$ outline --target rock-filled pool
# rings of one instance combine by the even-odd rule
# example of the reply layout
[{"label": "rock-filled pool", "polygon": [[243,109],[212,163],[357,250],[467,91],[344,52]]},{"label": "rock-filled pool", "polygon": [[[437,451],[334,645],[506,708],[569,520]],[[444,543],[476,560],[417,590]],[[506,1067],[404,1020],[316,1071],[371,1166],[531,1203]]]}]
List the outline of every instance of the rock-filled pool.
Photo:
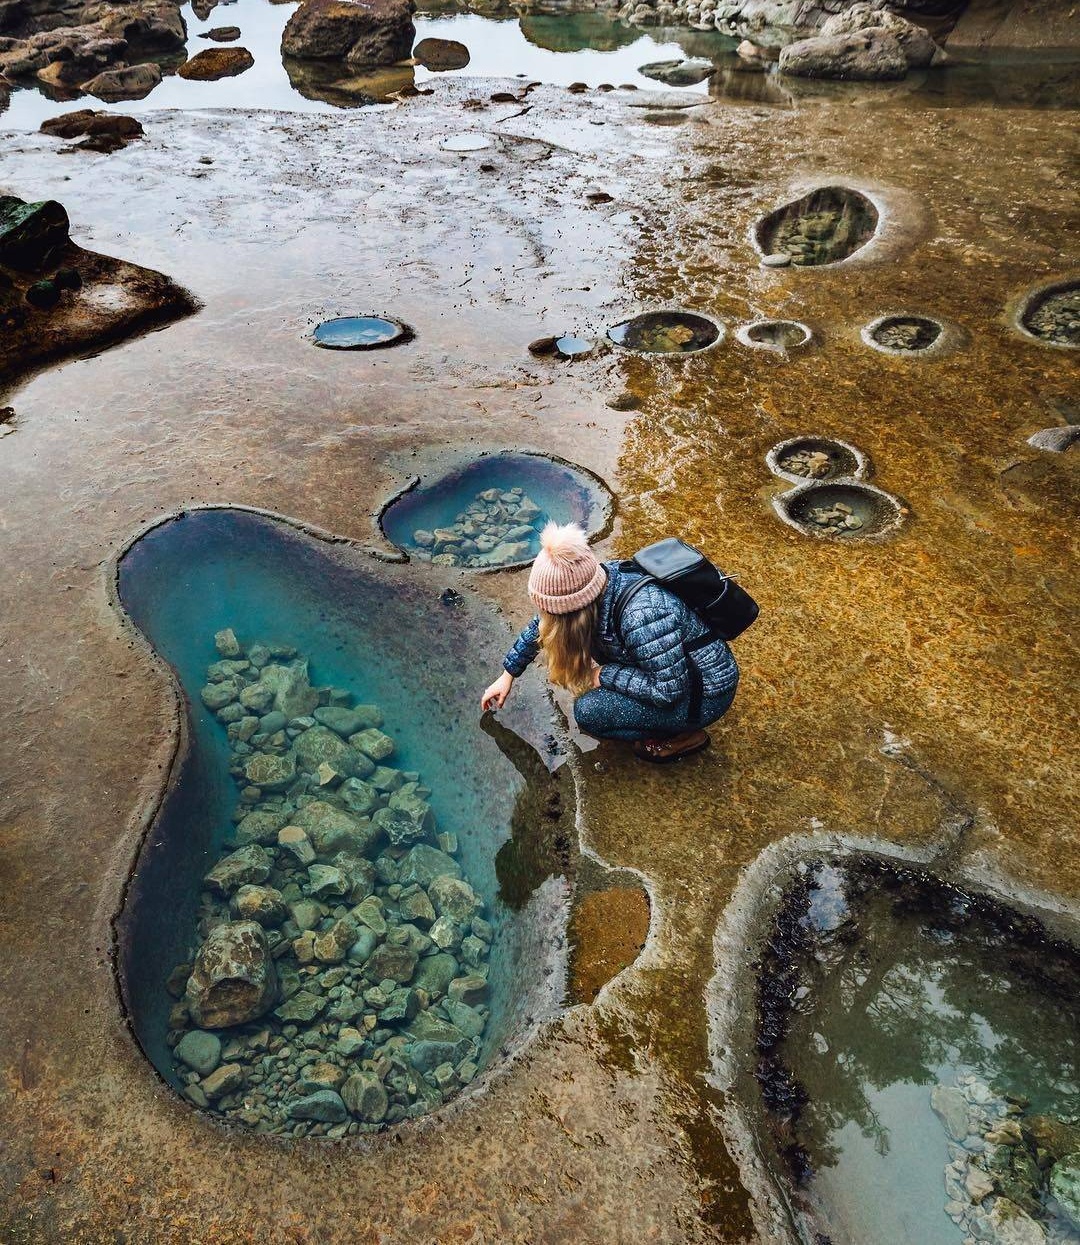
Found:
[{"label": "rock-filled pool", "polygon": [[598,478],[580,468],[537,454],[507,452],[487,455],[445,471],[428,482],[420,482],[387,503],[379,521],[388,539],[412,557],[440,566],[482,570],[523,564],[532,560],[538,551],[541,531],[547,522],[578,522],[591,536],[605,528],[611,515],[611,496]]},{"label": "rock-filled pool", "polygon": [[1034,916],[984,894],[944,882],[927,871],[871,854],[803,859],[786,878],[757,970],[755,1050],[748,1057],[764,1109],[764,1144],[789,1191],[801,1238],[850,1245],[887,1241],[892,1245],[946,1245],[974,1241],[1019,1245],[1080,1240],[1080,949]]},{"label": "rock-filled pool", "polygon": [[[560,1007],[565,987],[566,878],[535,878],[527,894],[502,895],[495,856],[509,837],[524,785],[505,748],[478,727],[475,692],[507,638],[490,613],[440,589],[420,568],[383,566],[252,511],[191,510],[148,531],[122,556],[117,575],[122,608],[175,675],[185,699],[186,728],[176,773],[141,849],[117,923],[119,978],[130,1024],[157,1072],[196,1106],[261,1133],[340,1136],[379,1129],[442,1106]],[[543,700],[525,695],[509,725],[536,741],[550,725]]]}]

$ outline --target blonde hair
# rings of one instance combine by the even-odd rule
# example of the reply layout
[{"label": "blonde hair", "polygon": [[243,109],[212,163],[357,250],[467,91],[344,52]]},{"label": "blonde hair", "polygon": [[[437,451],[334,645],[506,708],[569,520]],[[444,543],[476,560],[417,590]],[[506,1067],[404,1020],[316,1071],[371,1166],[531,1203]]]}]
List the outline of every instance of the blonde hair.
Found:
[{"label": "blonde hair", "polygon": [[595,599],[580,609],[565,613],[551,614],[541,610],[539,614],[539,641],[547,661],[548,675],[551,682],[577,695],[591,688],[593,680],[592,643],[599,612],[599,599]]}]

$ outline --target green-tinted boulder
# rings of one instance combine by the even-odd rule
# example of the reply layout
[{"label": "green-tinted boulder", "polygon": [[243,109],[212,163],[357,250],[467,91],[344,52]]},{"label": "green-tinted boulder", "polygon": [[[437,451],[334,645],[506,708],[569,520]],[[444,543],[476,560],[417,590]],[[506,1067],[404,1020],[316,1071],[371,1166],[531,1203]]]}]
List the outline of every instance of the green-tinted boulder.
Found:
[{"label": "green-tinted boulder", "polygon": [[268,791],[284,790],[296,779],[296,761],[292,753],[277,755],[269,753],[255,753],[247,759],[244,768],[244,773],[249,783]]},{"label": "green-tinted boulder", "polygon": [[383,943],[372,953],[367,962],[367,971],[369,976],[378,981],[389,979],[402,984],[410,981],[413,977],[417,962],[417,954],[407,946]]},{"label": "green-tinted boulder", "polygon": [[66,244],[69,238],[69,219],[61,203],[52,200],[33,202],[26,202],[13,196],[0,195],[0,264],[25,272],[37,271],[46,263],[52,252]]},{"label": "green-tinted boulder", "polygon": [[317,800],[306,805],[294,815],[293,823],[306,830],[313,847],[320,856],[329,856],[341,851],[349,851],[362,856],[369,851],[377,836],[377,832],[368,819],[357,817],[325,801]]},{"label": "green-tinted boulder", "polygon": [[294,1101],[289,1107],[288,1113],[290,1118],[328,1123],[339,1123],[348,1118],[348,1111],[340,1095],[332,1090],[325,1089],[317,1091]]},{"label": "green-tinted boulder", "polygon": [[209,683],[200,690],[200,697],[205,707],[217,712],[236,700],[238,692],[237,684],[232,679],[214,683]]},{"label": "green-tinted boulder", "polygon": [[275,1010],[275,1015],[283,1021],[307,1023],[311,1021],[327,1007],[328,999],[302,989]]},{"label": "green-tinted boulder", "polygon": [[1050,1179],[1050,1191],[1075,1228],[1080,1229],[1080,1151],[1058,1159],[1051,1170]]},{"label": "green-tinted boulder", "polygon": [[342,1086],[341,1095],[345,1105],[354,1117],[364,1122],[375,1123],[382,1121],[386,1113],[388,1105],[388,1097],[382,1084],[375,1072],[361,1071],[350,1076]]},{"label": "green-tinted boulder", "polygon": [[483,905],[481,901],[469,883],[460,878],[446,877],[439,877],[432,882],[428,889],[429,896],[439,916],[447,916],[461,926],[467,924]]},{"label": "green-tinted boulder", "polygon": [[254,843],[268,846],[276,843],[279,830],[287,824],[288,819],[285,814],[274,811],[256,810],[244,816],[235,829],[234,837],[238,847]]},{"label": "green-tinted boulder", "polygon": [[266,880],[269,875],[272,862],[271,858],[263,848],[254,843],[241,848],[220,859],[204,878],[206,886],[220,895],[229,895],[240,886],[248,884],[257,884]]},{"label": "green-tinted boulder", "polygon": [[433,999],[438,999],[446,993],[451,982],[458,976],[459,964],[455,957],[448,953],[442,952],[420,959],[412,980],[414,988],[425,990]]},{"label": "green-tinted boulder", "polygon": [[397,870],[397,879],[404,885],[417,883],[425,887],[429,886],[436,878],[446,876],[454,878],[461,878],[461,868],[451,856],[430,845],[421,843],[414,846],[402,859]]},{"label": "green-tinted boulder", "polygon": [[356,922],[347,916],[336,921],[330,928],[316,937],[314,944],[314,952],[316,959],[323,963],[337,964],[344,960],[349,949],[357,939],[358,929]]},{"label": "green-tinted boulder", "polygon": [[259,681],[273,690],[274,696],[274,708],[290,719],[310,714],[319,704],[318,692],[311,687],[308,677],[308,665],[306,659],[285,664],[271,664],[264,667]]},{"label": "green-tinted boulder", "polygon": [[258,923],[246,921],[219,925],[211,932],[197,954],[192,973],[188,980],[185,995],[192,1019],[201,1028],[222,1028],[244,1023],[264,1014],[277,1000],[277,976],[265,933]]},{"label": "green-tinted boulder", "polygon": [[204,1078],[214,1071],[220,1063],[222,1047],[221,1039],[215,1034],[199,1030],[186,1032],[174,1048],[174,1055],[188,1067]]},{"label": "green-tinted boulder", "polygon": [[364,729],[368,724],[363,715],[358,713],[351,709],[332,705],[315,709],[313,715],[318,722],[331,729],[341,737],[345,738]]},{"label": "green-tinted boulder", "polygon": [[307,891],[310,896],[322,899],[343,897],[349,889],[349,883],[340,869],[330,865],[314,864],[308,867],[308,880]]},{"label": "green-tinted boulder", "polygon": [[372,823],[384,833],[393,847],[407,847],[426,837],[429,832],[424,823],[418,820],[405,810],[392,808],[380,808],[373,814]]},{"label": "green-tinted boulder", "polygon": [[392,755],[395,745],[391,738],[376,728],[371,727],[360,731],[349,736],[349,743],[376,763],[380,762]]},{"label": "green-tinted boulder", "polygon": [[280,892],[272,887],[244,884],[233,895],[230,902],[230,909],[235,919],[243,920],[254,920],[265,928],[274,927],[281,924],[288,917],[288,910]]}]

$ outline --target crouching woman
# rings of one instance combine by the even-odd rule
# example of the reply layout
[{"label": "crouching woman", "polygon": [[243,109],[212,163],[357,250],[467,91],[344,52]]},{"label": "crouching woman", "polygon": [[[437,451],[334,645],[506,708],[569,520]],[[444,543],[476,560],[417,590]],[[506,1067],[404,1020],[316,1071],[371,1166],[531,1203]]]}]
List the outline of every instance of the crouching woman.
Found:
[{"label": "crouching woman", "polygon": [[501,709],[517,679],[542,650],[546,659],[549,680],[575,694],[574,715],[580,730],[594,738],[632,741],[638,758],[662,764],[707,748],[710,738],[703,728],[717,721],[733,703],[739,678],[738,667],[725,641],[709,638],[709,628],[684,602],[652,581],[633,593],[616,619],[616,604],[642,572],[626,569],[617,561],[600,563],[590,549],[584,531],[576,525],[547,524],[529,577],[528,593],[539,614],[525,628],[505,658],[503,674],[482,693],[482,709]]}]

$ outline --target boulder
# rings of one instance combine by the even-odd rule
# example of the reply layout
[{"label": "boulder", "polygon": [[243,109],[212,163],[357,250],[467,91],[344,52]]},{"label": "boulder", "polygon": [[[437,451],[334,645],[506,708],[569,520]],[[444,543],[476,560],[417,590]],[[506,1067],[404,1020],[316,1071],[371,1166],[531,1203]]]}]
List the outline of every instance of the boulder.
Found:
[{"label": "boulder", "polygon": [[201,81],[211,81],[240,74],[254,65],[254,57],[246,48],[240,47],[206,49],[199,52],[178,68],[179,76],[186,79]]},{"label": "boulder", "polygon": [[130,116],[85,109],[81,109],[46,119],[40,127],[40,132],[59,138],[69,139],[85,136],[78,147],[107,153],[123,148],[130,141],[143,135],[143,127],[137,119]]},{"label": "boulder", "polygon": [[464,69],[470,62],[470,54],[468,48],[459,41],[428,37],[419,41],[413,49],[413,57],[421,65],[430,71],[445,71]]},{"label": "boulder", "polygon": [[446,994],[450,984],[457,976],[459,969],[458,961],[453,955],[446,953],[437,953],[420,959],[411,983],[415,989],[422,989],[434,1000]]},{"label": "boulder", "polygon": [[318,724],[296,736],[293,746],[299,768],[306,773],[315,773],[321,765],[326,764],[343,776],[365,777],[363,771],[371,772],[371,765],[357,755],[357,751],[344,742],[334,731],[323,725]]},{"label": "boulder", "polygon": [[234,830],[234,838],[238,846],[257,844],[268,846],[279,841],[279,832],[287,824],[288,818],[286,814],[268,810],[256,810],[245,815]]},{"label": "boulder", "polygon": [[242,657],[242,650],[233,628],[225,628],[216,632],[214,636],[215,649],[222,658],[234,660]]},{"label": "boulder", "polygon": [[173,1049],[174,1055],[183,1063],[202,1077],[206,1077],[218,1067],[221,1058],[222,1044],[220,1038],[215,1034],[199,1030],[186,1032]]},{"label": "boulder", "polygon": [[306,866],[314,862],[316,858],[316,853],[305,830],[301,826],[283,826],[277,833],[277,841],[279,846],[293,855],[300,864]]},{"label": "boulder", "polygon": [[220,26],[201,32],[199,37],[217,42],[232,42],[240,38],[241,32],[240,28],[235,26]]},{"label": "boulder", "polygon": [[401,860],[398,870],[397,880],[404,885],[415,883],[425,887],[429,886],[436,878],[444,876],[460,878],[462,874],[460,866],[450,855],[428,844],[421,843],[414,846]]},{"label": "boulder", "polygon": [[1056,1160],[1070,1154],[1080,1152],[1080,1122],[1070,1123],[1049,1115],[1031,1115],[1022,1122],[1022,1132],[1034,1148],[1044,1150]]},{"label": "boulder", "polygon": [[273,860],[262,847],[253,844],[241,848],[221,858],[205,877],[206,887],[226,897],[239,887],[248,884],[257,884],[267,880]]},{"label": "boulder", "polygon": [[295,1101],[290,1105],[288,1113],[290,1118],[298,1120],[306,1120],[327,1123],[340,1123],[348,1118],[348,1111],[340,1095],[335,1091],[327,1089],[317,1091]]},{"label": "boulder", "polygon": [[162,77],[160,67],[154,62],[105,70],[82,84],[82,91],[106,101],[112,101],[143,98],[160,84]]},{"label": "boulder", "polygon": [[45,264],[55,250],[67,244],[69,225],[67,213],[60,203],[52,200],[33,202],[26,202],[14,196],[0,195],[0,264],[25,272],[36,271]]},{"label": "boulder", "polygon": [[207,1100],[212,1102],[229,1094],[243,1085],[245,1077],[244,1069],[239,1064],[223,1064],[202,1081],[199,1087]]},{"label": "boulder", "polygon": [[331,928],[315,937],[314,952],[316,959],[323,963],[336,964],[345,959],[347,952],[358,939],[358,927],[355,921],[346,916],[335,921]]},{"label": "boulder", "polygon": [[699,58],[650,63],[640,67],[639,72],[644,76],[673,87],[683,87],[697,84],[712,76],[716,71],[716,66],[710,61]]},{"label": "boulder", "polygon": [[401,984],[409,982],[413,977],[417,962],[417,954],[406,946],[384,943],[378,946],[369,958],[367,964],[367,970],[370,976],[378,981],[391,980]]},{"label": "boulder", "polygon": [[946,57],[926,29],[889,10],[861,0],[847,9],[828,18],[820,28],[820,36],[828,38],[862,33],[873,30],[884,30],[894,37],[902,50],[910,68],[924,68],[942,63]]},{"label": "boulder", "polygon": [[931,1092],[930,1101],[932,1109],[943,1125],[949,1137],[954,1141],[963,1142],[968,1134],[968,1104],[961,1090],[955,1087],[943,1085],[936,1085]]},{"label": "boulder", "polygon": [[243,770],[248,783],[268,791],[278,791],[286,789],[296,780],[296,757],[290,752],[283,755],[278,755],[271,753],[255,753],[247,759]]},{"label": "boulder", "polygon": [[361,1071],[354,1074],[347,1079],[341,1089],[341,1096],[350,1113],[362,1122],[377,1123],[383,1120],[389,1104],[387,1094],[377,1075],[370,1071]]},{"label": "boulder", "polygon": [[446,916],[461,926],[467,924],[482,906],[482,902],[469,883],[459,878],[441,877],[434,880],[428,889],[429,896],[439,916]]},{"label": "boulder", "polygon": [[340,869],[330,865],[314,864],[308,867],[308,883],[306,889],[310,896],[320,898],[339,898],[344,896],[350,888],[350,883]]},{"label": "boulder", "polygon": [[263,668],[260,681],[274,692],[274,709],[284,714],[289,719],[305,716],[318,706],[319,700],[317,691],[311,687],[308,676],[308,664],[306,659],[285,664],[270,664]]},{"label": "boulder", "polygon": [[431,824],[430,811],[427,820],[419,819],[406,809],[388,808],[377,809],[372,819],[373,826],[382,831],[392,846],[397,848],[411,846],[421,839],[429,836]]},{"label": "boulder", "polygon": [[1050,1191],[1074,1227],[1080,1230],[1080,1151],[1058,1159],[1051,1170],[1050,1179]]},{"label": "boulder", "polygon": [[394,751],[394,742],[390,737],[378,729],[370,727],[349,736],[349,744],[364,754],[374,762],[378,763],[389,757]]},{"label": "boulder", "polygon": [[781,73],[802,77],[851,81],[896,80],[904,78],[908,71],[908,60],[896,37],[887,30],[877,28],[833,36],[817,36],[795,42],[782,49],[779,58],[779,69]]},{"label": "boulder", "polygon": [[328,1003],[326,998],[305,990],[300,990],[284,1003],[275,1009],[275,1016],[286,1022],[309,1023],[325,1009]]},{"label": "boulder", "polygon": [[305,59],[341,59],[356,65],[379,66],[391,65],[409,57],[415,36],[412,0],[303,0],[286,25],[280,47],[284,55]]},{"label": "boulder", "polygon": [[264,927],[273,927],[281,924],[288,917],[288,911],[281,892],[271,887],[256,885],[244,884],[234,894],[230,902],[230,909],[237,920],[254,920]]},{"label": "boulder", "polygon": [[378,836],[378,831],[367,818],[357,817],[322,800],[310,802],[293,816],[295,824],[305,830],[313,848],[321,856],[328,856],[344,851],[364,855],[370,850]]},{"label": "boulder", "polygon": [[219,925],[211,932],[197,954],[185,994],[191,1017],[200,1028],[217,1029],[245,1023],[264,1014],[276,1001],[278,988],[275,967],[265,933],[260,925],[250,920]]}]

